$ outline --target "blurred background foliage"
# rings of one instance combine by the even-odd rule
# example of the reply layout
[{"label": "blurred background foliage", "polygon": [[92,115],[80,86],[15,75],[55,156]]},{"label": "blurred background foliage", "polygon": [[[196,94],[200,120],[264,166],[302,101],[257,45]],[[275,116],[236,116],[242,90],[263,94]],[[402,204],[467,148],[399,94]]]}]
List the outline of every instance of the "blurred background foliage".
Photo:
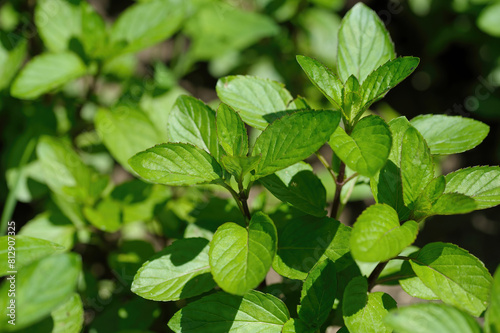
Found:
[{"label": "blurred background foliage", "polygon": [[[313,108],[329,108],[328,102],[308,80],[295,60],[297,54],[311,56],[333,68],[336,57],[337,31],[342,15],[358,1],[340,0],[161,0],[144,1],[104,0],[12,0],[0,2],[0,125],[1,169],[0,198],[3,207],[3,222],[10,218],[18,223],[19,234],[48,240],[82,256],[84,273],[77,286],[85,309],[85,325],[92,332],[114,332],[126,330],[164,331],[166,322],[181,304],[159,304],[147,301],[132,294],[129,287],[135,273],[145,260],[176,238],[199,236],[210,237],[222,220],[238,222],[241,218],[238,209],[227,196],[211,197],[212,188],[170,188],[147,184],[135,179],[126,161],[134,153],[167,140],[168,115],[178,95],[190,94],[214,106],[218,104],[215,86],[221,76],[242,74],[259,76],[283,82],[294,96],[304,96]],[[409,119],[419,114],[438,113],[476,118],[491,126],[489,137],[475,150],[441,160],[443,173],[471,165],[500,165],[500,0],[401,0],[365,2],[378,13],[390,32],[399,55],[420,56],[421,62],[415,73],[371,109],[388,120],[403,114]],[[462,216],[431,218],[416,242],[447,241],[455,243],[480,257],[491,271],[498,265],[500,249],[499,207]],[[359,186],[342,219],[348,225],[372,199],[367,186]],[[39,332],[55,330],[60,319],[54,309],[46,309],[46,313],[23,323],[26,329]],[[252,206],[269,209],[277,203],[270,193],[253,193]],[[333,190],[328,177],[322,177],[331,201]],[[273,216],[279,218],[282,207]]]}]

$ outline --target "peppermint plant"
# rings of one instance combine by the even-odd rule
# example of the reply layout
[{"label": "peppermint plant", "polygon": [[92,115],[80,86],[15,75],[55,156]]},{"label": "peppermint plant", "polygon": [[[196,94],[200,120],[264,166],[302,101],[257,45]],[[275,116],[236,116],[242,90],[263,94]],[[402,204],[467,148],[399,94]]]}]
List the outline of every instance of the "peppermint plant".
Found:
[{"label": "peppermint plant", "polygon": [[[215,89],[221,102],[216,111],[198,99],[186,95],[178,98],[169,116],[167,128],[169,142],[159,144],[136,154],[129,160],[130,170],[147,182],[172,186],[221,187],[232,196],[243,218],[234,220],[218,219],[216,232],[186,233],[142,265],[136,274],[131,288],[134,293],[148,300],[176,303],[180,308],[167,323],[174,332],[320,332],[333,324],[342,327],[339,332],[500,332],[500,272],[493,278],[481,261],[466,250],[453,244],[438,242],[419,248],[413,245],[424,222],[439,223],[435,215],[463,214],[500,205],[500,168],[496,166],[475,166],[442,175],[439,157],[468,151],[481,143],[488,133],[488,126],[474,119],[443,115],[422,115],[409,120],[403,116],[387,121],[370,111],[370,107],[415,70],[419,62],[414,56],[397,57],[388,32],[376,13],[360,2],[343,17],[338,36],[338,52],[336,72],[311,57],[297,56],[297,62],[310,80],[332,104],[327,109],[315,110],[301,97],[295,98],[278,82],[251,76],[229,76],[219,80]],[[342,218],[342,211],[355,187],[369,185],[375,203],[364,210],[350,228]],[[386,284],[398,284],[410,296],[441,303],[422,303],[400,308],[391,296],[372,288]],[[333,202],[327,211],[327,189],[310,163],[322,165],[333,179]],[[271,269],[281,276],[281,283],[266,285],[266,279]],[[272,194],[280,204],[267,204],[264,189]],[[485,317],[483,328],[476,317]],[[326,158],[328,148],[333,158]]]}]

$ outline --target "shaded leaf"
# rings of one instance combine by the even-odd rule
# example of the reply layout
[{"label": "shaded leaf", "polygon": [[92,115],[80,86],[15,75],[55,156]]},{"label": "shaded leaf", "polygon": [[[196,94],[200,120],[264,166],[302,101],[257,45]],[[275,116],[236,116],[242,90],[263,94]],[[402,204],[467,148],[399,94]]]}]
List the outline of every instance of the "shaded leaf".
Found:
[{"label": "shaded leaf", "polygon": [[247,131],[241,117],[230,107],[223,103],[222,102],[217,111],[217,136],[220,144],[228,155],[233,156],[246,156],[248,152],[248,140]]},{"label": "shaded leaf", "polygon": [[486,312],[485,317],[485,322],[484,327],[486,333],[493,333],[500,332],[500,267],[498,267],[494,275],[494,279],[491,290],[490,295],[490,305]]}]

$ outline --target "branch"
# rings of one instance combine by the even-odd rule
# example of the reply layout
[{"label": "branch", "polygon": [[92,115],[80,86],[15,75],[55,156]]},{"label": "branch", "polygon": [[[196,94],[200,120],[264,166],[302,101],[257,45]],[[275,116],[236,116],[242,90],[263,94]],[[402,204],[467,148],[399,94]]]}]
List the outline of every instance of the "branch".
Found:
[{"label": "branch", "polygon": [[371,291],[376,284],[377,280],[381,273],[384,269],[388,263],[390,261],[384,261],[386,262],[381,262],[377,265],[368,278],[368,291]]},{"label": "branch", "polygon": [[341,162],[339,167],[339,171],[336,183],[336,186],[334,198],[331,209],[330,217],[337,219],[340,214],[341,193],[343,185],[344,185],[345,169],[346,167],[345,163]]}]

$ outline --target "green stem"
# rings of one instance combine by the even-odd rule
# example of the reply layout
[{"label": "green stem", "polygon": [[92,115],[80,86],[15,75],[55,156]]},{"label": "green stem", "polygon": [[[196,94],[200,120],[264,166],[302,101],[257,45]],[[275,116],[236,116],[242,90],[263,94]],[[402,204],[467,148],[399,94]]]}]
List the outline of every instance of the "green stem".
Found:
[{"label": "green stem", "polygon": [[340,205],[341,207],[341,192],[343,187],[345,183],[344,181],[345,173],[346,166],[345,163],[341,162],[339,167],[339,171],[338,176],[336,180],[336,185],[334,199],[332,204],[331,209],[330,217],[337,219],[338,219],[339,216],[341,212]]},{"label": "green stem", "polygon": [[318,152],[316,152],[316,155],[318,159],[329,172],[333,179],[334,183],[337,183],[337,179],[334,171],[323,156]]},{"label": "green stem", "polygon": [[245,220],[248,225],[248,221],[252,218],[251,217],[246,200],[242,200],[242,197],[228,184],[224,182],[220,182],[219,184],[228,190],[236,202],[245,219]]},{"label": "green stem", "polygon": [[15,180],[13,186],[8,195],[6,201],[2,215],[0,225],[0,235],[2,236],[6,234],[7,224],[10,219],[11,219],[17,202],[16,198],[20,180],[21,178],[22,169],[28,161],[35,148],[37,139],[33,136],[28,143],[18,165],[18,169]]},{"label": "green stem", "polygon": [[390,261],[384,261],[386,262],[381,262],[377,265],[368,278],[368,291],[371,291],[376,284],[377,280],[381,273],[384,269],[388,263]]}]

